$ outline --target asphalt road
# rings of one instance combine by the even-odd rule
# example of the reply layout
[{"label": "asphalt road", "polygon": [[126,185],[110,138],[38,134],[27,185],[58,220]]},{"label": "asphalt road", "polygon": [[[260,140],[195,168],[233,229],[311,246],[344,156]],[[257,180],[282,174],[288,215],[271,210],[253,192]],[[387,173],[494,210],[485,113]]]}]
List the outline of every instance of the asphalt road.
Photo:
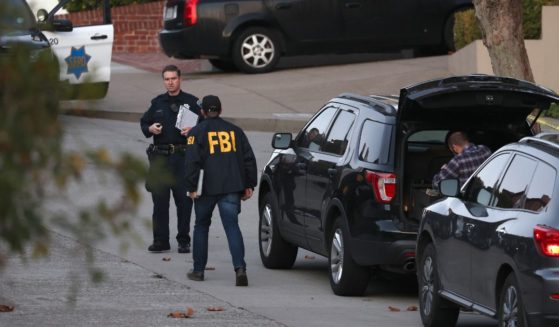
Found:
[{"label": "asphalt road", "polygon": [[[207,326],[398,326],[406,327],[421,326],[419,312],[405,310],[411,306],[418,306],[417,293],[414,283],[408,281],[380,279],[372,281],[364,297],[340,297],[333,294],[328,283],[326,258],[301,250],[293,270],[268,270],[262,266],[259,258],[257,228],[258,218],[256,197],[244,203],[239,222],[245,239],[249,288],[234,287],[234,275],[224,233],[219,220],[216,216],[210,231],[209,266],[216,269],[206,271],[206,282],[189,281],[185,275],[192,263],[190,254],[177,254],[174,241],[170,253],[152,254],[145,250],[151,241],[151,229],[145,226],[151,214],[151,201],[147,192],[143,192],[139,212],[129,212],[136,219],[133,228],[141,241],[129,241],[127,251],[122,250],[122,239],[114,237],[100,240],[94,247],[96,263],[106,274],[107,282],[92,286],[84,274],[83,263],[75,249],[79,243],[68,237],[69,233],[62,228],[54,227],[53,254],[49,259],[23,264],[18,257],[11,258],[8,268],[1,276],[0,300],[15,304],[14,312],[0,313],[0,326],[180,326],[184,325]],[[148,140],[143,137],[137,123],[69,117],[62,117],[67,131],[65,146],[69,151],[105,147],[113,156],[127,151],[143,157]],[[48,203],[46,210],[72,213],[81,206],[87,206],[102,198],[109,201],[121,195],[110,177],[96,172],[89,163],[81,183],[72,186],[67,197]],[[270,154],[271,132],[247,132],[257,158],[259,169],[263,167]],[[458,326],[496,326],[495,321],[472,313],[462,313]],[[167,318],[167,313],[187,307],[195,308],[195,316],[187,320]],[[225,310],[221,312],[207,312],[208,306],[222,306]],[[171,218],[171,235],[176,234],[175,219]],[[76,298],[73,306],[68,301],[68,294]],[[77,281],[75,292],[71,292],[72,281]],[[390,307],[397,308],[401,311],[391,311]]]}]

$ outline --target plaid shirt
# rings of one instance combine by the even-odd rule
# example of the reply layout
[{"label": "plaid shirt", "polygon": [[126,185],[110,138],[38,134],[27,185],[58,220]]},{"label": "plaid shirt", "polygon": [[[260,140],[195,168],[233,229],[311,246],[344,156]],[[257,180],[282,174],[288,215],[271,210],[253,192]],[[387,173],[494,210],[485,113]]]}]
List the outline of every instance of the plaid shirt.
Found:
[{"label": "plaid shirt", "polygon": [[485,145],[477,145],[470,143],[461,153],[456,155],[445,165],[441,169],[439,173],[434,176],[432,181],[434,189],[438,189],[441,180],[452,178],[458,178],[460,182],[460,185],[463,185],[473,172],[490,156],[491,152]]}]

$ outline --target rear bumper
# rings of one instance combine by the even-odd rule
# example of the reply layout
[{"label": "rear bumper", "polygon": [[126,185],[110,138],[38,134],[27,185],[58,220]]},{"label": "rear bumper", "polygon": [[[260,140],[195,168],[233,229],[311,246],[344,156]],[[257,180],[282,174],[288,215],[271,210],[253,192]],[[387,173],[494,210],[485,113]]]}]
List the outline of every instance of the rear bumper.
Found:
[{"label": "rear bumper", "polygon": [[529,275],[524,276],[529,277],[521,281],[525,285],[523,292],[525,295],[523,299],[526,308],[527,316],[531,326],[559,326],[559,300],[555,300],[551,298],[552,294],[559,294],[559,268],[548,268],[538,270]]},{"label": "rear bumper", "polygon": [[416,240],[417,236],[412,234],[402,234],[402,239],[394,242],[384,242],[359,239],[355,238],[351,240],[351,251],[354,261],[361,266],[382,266],[383,269],[401,273],[415,273],[415,254]]}]

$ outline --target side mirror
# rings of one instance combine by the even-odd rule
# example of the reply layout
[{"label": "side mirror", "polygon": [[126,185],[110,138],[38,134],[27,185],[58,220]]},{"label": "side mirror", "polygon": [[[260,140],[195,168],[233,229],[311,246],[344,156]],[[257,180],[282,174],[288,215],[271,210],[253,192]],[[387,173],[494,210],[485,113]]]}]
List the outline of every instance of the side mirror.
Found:
[{"label": "side mirror", "polygon": [[439,185],[440,193],[445,196],[452,197],[456,197],[459,193],[459,180],[457,179],[446,179],[441,181]]},{"label": "side mirror", "polygon": [[277,133],[273,135],[272,143],[272,147],[275,149],[287,149],[291,146],[292,140],[292,134],[290,133]]},{"label": "side mirror", "polygon": [[44,9],[39,9],[37,12],[37,18],[38,22],[43,23],[45,23],[47,21],[48,17],[48,11]]},{"label": "side mirror", "polygon": [[52,26],[55,31],[68,32],[72,31],[73,29],[73,25],[71,21],[70,20],[62,19],[56,19],[52,21]]}]

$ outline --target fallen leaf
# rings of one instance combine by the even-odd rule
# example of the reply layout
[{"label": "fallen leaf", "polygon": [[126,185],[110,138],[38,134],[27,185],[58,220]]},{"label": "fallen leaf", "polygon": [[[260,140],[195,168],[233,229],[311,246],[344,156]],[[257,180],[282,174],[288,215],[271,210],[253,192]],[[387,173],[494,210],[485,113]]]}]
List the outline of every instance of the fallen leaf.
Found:
[{"label": "fallen leaf", "polygon": [[163,257],[162,260],[165,261],[171,261],[171,258],[169,257]]},{"label": "fallen leaf", "polygon": [[209,311],[224,311],[224,308],[220,306],[211,306],[206,309]]},{"label": "fallen leaf", "polygon": [[401,310],[399,308],[390,306],[387,308],[392,312],[400,312]]},{"label": "fallen leaf", "polygon": [[194,310],[190,307],[188,307],[186,311],[176,311],[169,313],[167,317],[176,318],[191,318],[193,315],[194,314]]},{"label": "fallen leaf", "polygon": [[215,267],[206,267],[205,270],[214,271],[215,269]]},{"label": "fallen leaf", "polygon": [[414,305],[407,307],[407,309],[405,310],[410,311],[417,311],[418,309],[418,307]]},{"label": "fallen leaf", "polygon": [[10,312],[14,310],[14,306],[7,305],[1,304],[0,305],[0,312]]},{"label": "fallen leaf", "polygon": [[315,256],[306,255],[305,254],[304,259],[311,260],[315,259]]}]

